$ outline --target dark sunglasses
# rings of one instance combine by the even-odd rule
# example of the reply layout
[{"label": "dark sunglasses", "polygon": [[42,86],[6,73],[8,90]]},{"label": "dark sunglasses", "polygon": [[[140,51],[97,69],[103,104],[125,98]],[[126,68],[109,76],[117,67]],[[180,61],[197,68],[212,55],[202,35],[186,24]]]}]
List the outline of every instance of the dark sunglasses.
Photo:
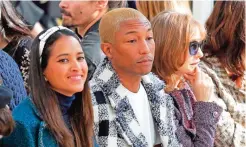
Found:
[{"label": "dark sunglasses", "polygon": [[195,41],[191,42],[190,41],[189,47],[189,51],[190,55],[194,56],[195,55],[198,53],[199,48],[201,48],[201,51],[203,49],[204,41],[199,42]]}]

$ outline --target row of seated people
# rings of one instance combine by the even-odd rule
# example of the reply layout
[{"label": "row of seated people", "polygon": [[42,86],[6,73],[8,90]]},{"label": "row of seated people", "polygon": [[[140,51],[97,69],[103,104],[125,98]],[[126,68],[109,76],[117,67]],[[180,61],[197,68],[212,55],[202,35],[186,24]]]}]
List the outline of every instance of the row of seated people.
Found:
[{"label": "row of seated people", "polygon": [[[10,81],[18,81],[14,79],[5,79],[10,75],[5,73],[14,70],[20,80],[19,85],[23,87],[24,83],[18,71],[18,67],[7,54],[1,51],[6,65],[11,65],[11,69],[1,68],[2,84],[13,91],[13,99],[9,102],[10,92],[3,91],[3,97],[0,90],[0,96],[8,100],[2,100],[1,109],[3,113],[8,113],[9,122],[3,121],[6,126],[7,133],[0,131],[5,136],[1,141],[1,145],[9,147],[14,146],[26,147],[43,146],[61,146],[68,147],[79,146],[107,146],[111,147],[120,146],[169,146],[173,147],[180,146],[188,147],[195,146],[231,146],[242,147],[246,145],[245,117],[246,112],[245,107],[246,80],[245,69],[245,30],[245,22],[244,18],[245,6],[243,2],[216,2],[214,9],[206,24],[207,30],[188,13],[179,12],[177,7],[175,10],[161,12],[149,20],[141,13],[140,4],[136,4],[139,11],[128,8],[119,8],[107,12],[104,8],[110,4],[104,1],[90,2],[77,2],[62,1],[60,5],[63,16],[63,25],[68,27],[75,26],[75,31],[61,26],[53,27],[40,33],[32,42],[29,50],[21,56],[28,55],[19,65],[20,70],[26,69],[21,65],[28,59],[28,71],[26,81],[26,88],[30,96],[26,96],[25,90],[16,92],[14,88],[18,88],[18,84],[6,85]],[[87,28],[79,26],[75,17],[97,11],[102,12]],[[20,36],[12,37],[11,42],[18,41],[26,30],[19,32]],[[25,25],[16,15],[15,19],[5,19],[9,21],[17,20],[16,25]],[[78,9],[86,4],[91,4],[90,10]],[[8,29],[2,31],[3,39],[7,39]],[[16,51],[28,48],[26,44],[24,48],[14,49],[14,56]],[[15,127],[12,119],[10,109],[13,110],[13,116],[15,123]],[[2,6],[7,6],[7,2],[1,1]],[[20,97],[17,102],[15,94]],[[6,109],[5,104],[11,107]],[[93,53],[97,53],[95,57]]]}]

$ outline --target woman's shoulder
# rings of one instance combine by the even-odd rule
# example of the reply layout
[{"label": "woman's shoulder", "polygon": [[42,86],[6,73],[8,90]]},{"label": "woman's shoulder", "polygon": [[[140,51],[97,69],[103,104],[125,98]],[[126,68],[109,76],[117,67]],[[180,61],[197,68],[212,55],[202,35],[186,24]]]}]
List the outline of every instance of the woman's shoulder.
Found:
[{"label": "woman's shoulder", "polygon": [[[0,50],[0,69],[6,72],[9,71],[14,72],[18,72],[18,68],[19,70],[18,66],[12,57],[8,55],[5,51]],[[7,71],[5,70],[8,69]]]},{"label": "woman's shoulder", "polygon": [[[9,62],[10,61],[12,63],[16,63],[14,61],[9,54],[8,55],[5,51],[1,50],[0,51],[0,60],[1,60],[0,64],[4,62],[1,61]],[[5,61],[6,60],[8,61]]]},{"label": "woman's shoulder", "polygon": [[202,67],[205,67],[215,70],[219,68],[222,68],[222,65],[220,61],[218,60],[220,59],[215,56],[211,56],[205,55],[202,59],[199,65]]},{"label": "woman's shoulder", "polygon": [[214,81],[219,82],[220,80],[220,82],[228,79],[228,76],[225,69],[222,65],[218,58],[216,57],[207,57],[203,59],[199,64],[199,66],[203,72],[210,76],[213,80]]},{"label": "woman's shoulder", "polygon": [[38,114],[37,113],[36,107],[34,105],[30,98],[29,97],[27,98],[20,103],[13,111],[13,117],[15,121],[21,124],[28,125],[26,126],[34,125],[38,123],[40,123],[41,120]]},{"label": "woman's shoulder", "polygon": [[13,98],[11,101],[10,106],[12,110],[23,98],[27,96],[22,76],[17,64],[16,63],[8,54],[1,50],[0,51],[0,72],[1,76],[3,79],[3,85],[4,85],[12,90],[14,94]]}]

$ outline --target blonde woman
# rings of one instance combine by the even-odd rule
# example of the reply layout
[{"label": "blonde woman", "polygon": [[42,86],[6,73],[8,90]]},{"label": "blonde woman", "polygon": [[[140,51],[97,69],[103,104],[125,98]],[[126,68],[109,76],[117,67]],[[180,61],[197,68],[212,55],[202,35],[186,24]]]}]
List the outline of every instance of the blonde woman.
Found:
[{"label": "blonde woman", "polygon": [[153,68],[153,72],[157,74],[159,78],[166,82],[166,86],[164,89],[173,99],[175,104],[176,130],[176,134],[180,143],[185,147],[212,147],[214,143],[214,140],[216,125],[222,110],[218,105],[209,101],[213,95],[213,88],[211,79],[198,69],[198,64],[203,54],[201,50],[202,42],[205,37],[205,28],[197,22],[189,15],[171,11],[167,12],[162,12],[155,17],[152,22],[153,32],[156,45],[155,56]]},{"label": "blonde woman", "polygon": [[170,1],[158,1],[152,0],[154,1],[136,1],[136,8],[142,13],[150,20],[151,20],[159,13],[163,11],[171,10],[175,10],[180,12],[183,13],[192,14],[191,12],[190,5],[189,1],[178,1],[174,0]]}]

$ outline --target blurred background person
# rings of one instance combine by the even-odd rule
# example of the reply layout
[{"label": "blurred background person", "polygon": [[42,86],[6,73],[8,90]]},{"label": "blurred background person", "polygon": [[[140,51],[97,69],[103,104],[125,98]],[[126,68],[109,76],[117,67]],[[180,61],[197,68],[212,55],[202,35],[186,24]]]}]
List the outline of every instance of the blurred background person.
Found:
[{"label": "blurred background person", "polygon": [[33,36],[31,37],[36,37],[40,32],[44,30],[44,29],[41,23],[40,22],[41,19],[44,14],[44,11],[33,3],[32,1],[25,1],[19,0],[21,1],[11,1],[11,2],[18,12],[18,13],[24,18],[22,19],[26,21],[24,22],[28,24],[31,31],[30,34]]},{"label": "blurred background person", "polygon": [[172,10],[179,11],[177,12],[192,14],[190,7],[190,5],[189,1],[179,1],[175,0],[167,1],[160,1],[152,0],[150,1],[136,1],[136,6],[137,10],[138,10],[142,13],[150,20],[151,20],[159,13],[163,11]]},{"label": "blurred background person", "polygon": [[130,8],[136,9],[136,0],[127,0],[127,7]]},{"label": "blurred background person", "polygon": [[13,97],[10,102],[9,105],[10,109],[13,110],[20,102],[26,98],[27,98],[27,95],[26,90],[24,86],[24,82],[17,64],[16,63],[11,56],[10,56],[5,52],[1,50],[0,51],[0,75],[2,79],[1,79],[3,86],[4,86],[10,89],[13,93]]},{"label": "blurred background person", "polygon": [[32,39],[30,35],[30,30],[29,30],[27,25],[21,20],[21,17],[16,11],[12,5],[10,1],[0,1],[0,15],[1,13],[0,20],[0,26],[1,30],[0,39],[0,48],[4,51],[8,53],[15,61],[19,67],[20,70],[25,83],[24,82],[26,89],[27,89],[28,70],[30,62],[29,60],[29,56],[30,48],[32,41]]},{"label": "blurred background person", "polygon": [[32,37],[36,37],[42,30],[50,28],[54,26],[61,25],[61,16],[59,8],[59,1],[52,1],[44,0],[40,0],[38,1],[11,1],[14,6],[20,15],[22,15],[22,16],[24,20],[28,25],[31,31],[31,33]]},{"label": "blurred background person", "polygon": [[245,2],[241,1],[217,1],[211,14],[206,23],[206,28],[208,33],[204,47],[204,56],[201,66],[204,72],[208,74],[212,79],[214,84],[215,94],[217,98],[213,100],[224,108],[224,109],[217,127],[215,146],[222,147],[241,147],[246,146],[246,107],[246,70],[245,65],[246,60],[245,53]]},{"label": "blurred background person", "polygon": [[60,11],[59,6],[60,1],[54,1],[44,0],[40,0],[38,1],[32,1],[33,3],[41,9],[42,9],[44,13],[43,14],[39,21],[42,26],[44,29],[48,29],[54,26],[61,25],[61,15]]}]

